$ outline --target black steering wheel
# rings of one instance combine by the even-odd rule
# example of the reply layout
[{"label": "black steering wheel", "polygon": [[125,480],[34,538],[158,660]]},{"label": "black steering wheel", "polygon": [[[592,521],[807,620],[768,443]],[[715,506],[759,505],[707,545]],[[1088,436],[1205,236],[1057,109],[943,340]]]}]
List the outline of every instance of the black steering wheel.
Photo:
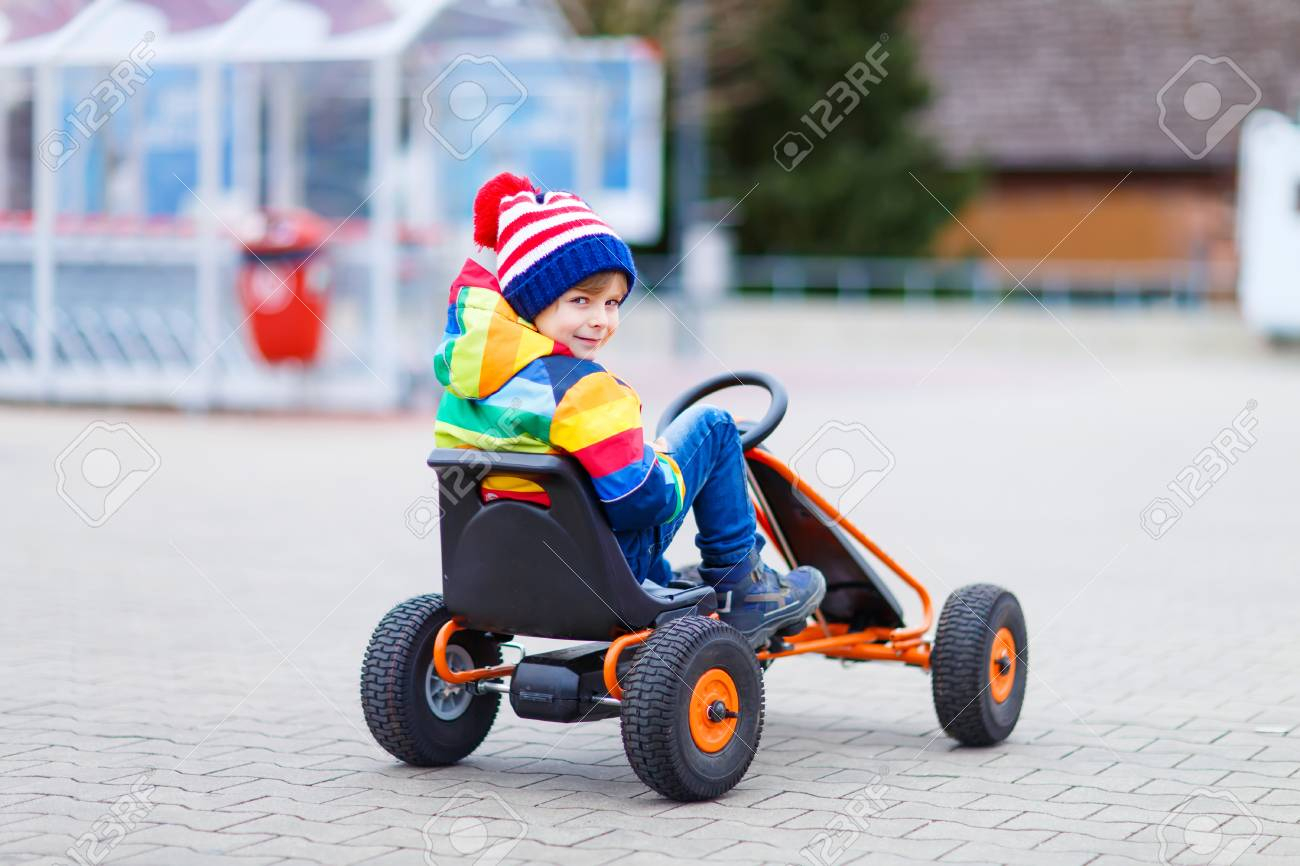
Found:
[{"label": "black steering wheel", "polygon": [[771,402],[765,415],[756,423],[740,423],[742,450],[748,450],[757,446],[773,432],[785,415],[788,404],[788,397],[785,389],[773,376],[757,371],[744,371],[717,375],[689,389],[673,400],[660,417],[656,430],[656,436],[662,435],[667,426],[693,404],[709,395],[737,385],[751,385],[760,387],[768,392]]}]

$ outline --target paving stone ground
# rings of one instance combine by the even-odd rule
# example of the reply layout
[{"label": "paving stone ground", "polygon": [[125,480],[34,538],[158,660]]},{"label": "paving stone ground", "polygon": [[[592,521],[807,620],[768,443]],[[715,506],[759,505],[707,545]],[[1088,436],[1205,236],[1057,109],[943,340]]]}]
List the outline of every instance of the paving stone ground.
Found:
[{"label": "paving stone ground", "polygon": [[[986,308],[747,307],[696,327],[708,350],[670,363],[650,353],[671,324],[652,303],[629,318],[610,364],[642,392],[648,422],[680,387],[726,367],[769,369],[791,385],[791,415],[769,444],[788,458],[829,421],[865,424],[896,458],[893,470],[850,515],[943,597],[959,584],[989,580],[1012,587],[1028,612],[1033,662],[1023,716],[1008,742],[988,749],[961,749],[938,730],[925,673],[878,663],[846,667],[818,657],[780,661],[767,675],[768,710],[760,750],[745,780],[719,802],[680,805],[651,794],[627,767],[616,721],[559,727],[503,714],[483,747],[459,766],[433,770],[400,766],[373,744],[359,712],[356,675],[371,628],[394,602],[438,588],[437,543],[407,531],[406,507],[433,488],[421,461],[431,441],[429,415],[374,419],[191,415],[143,410],[0,407],[0,582],[0,864],[408,864],[456,862],[629,863],[699,860],[744,863],[1284,864],[1300,861],[1300,583],[1295,496],[1300,484],[1300,356],[1259,346],[1228,314],[1103,314],[1004,306],[979,324]],[[160,468],[99,528],[89,528],[56,493],[58,455],[93,421],[129,422],[160,458]],[[1215,477],[1157,540],[1143,530],[1139,515],[1198,458]],[[1204,451],[1252,400],[1255,444],[1220,471]],[[681,562],[691,559],[689,527],[674,548]]]}]

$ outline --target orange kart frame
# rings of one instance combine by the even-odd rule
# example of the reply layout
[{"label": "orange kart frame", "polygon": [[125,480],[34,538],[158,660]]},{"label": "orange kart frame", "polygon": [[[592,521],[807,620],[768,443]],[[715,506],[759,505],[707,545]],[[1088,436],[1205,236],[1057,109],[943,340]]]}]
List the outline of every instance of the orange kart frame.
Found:
[{"label": "orange kart frame", "polygon": [[[745,458],[760,463],[776,472],[800,494],[841,527],[915,592],[922,606],[921,622],[911,627],[897,628],[872,627],[852,632],[846,624],[827,622],[818,610],[814,622],[797,634],[785,638],[789,649],[763,650],[756,653],[757,660],[766,662],[798,654],[818,653],[831,658],[862,661],[894,661],[928,670],[930,666],[931,643],[922,637],[931,629],[934,617],[931,598],[925,587],[779,459],[766,450],[756,447],[745,452]],[[446,649],[452,635],[468,626],[458,618],[452,618],[439,629],[433,649],[433,666],[438,676],[448,684],[457,685],[510,676],[515,670],[515,665],[503,665],[460,671],[452,670],[447,661]],[[648,639],[654,629],[646,629],[617,636],[606,652],[603,664],[603,679],[610,698],[621,701],[622,693],[617,674],[618,662],[623,651]],[[751,496],[759,526],[786,560],[789,567],[795,567],[778,532],[774,527],[770,510],[757,491],[751,475]]]}]

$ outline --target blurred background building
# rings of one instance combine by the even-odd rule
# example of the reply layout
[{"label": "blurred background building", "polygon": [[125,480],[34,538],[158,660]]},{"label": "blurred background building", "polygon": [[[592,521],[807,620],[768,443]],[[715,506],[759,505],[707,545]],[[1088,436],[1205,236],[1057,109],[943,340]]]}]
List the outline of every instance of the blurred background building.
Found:
[{"label": "blurred background building", "polygon": [[[527,173],[545,187],[577,190],[635,246],[647,286],[679,306],[765,296],[984,303],[1011,294],[1065,303],[1117,305],[1235,303],[1241,276],[1282,303],[1246,304],[1263,330],[1300,333],[1299,260],[1281,250],[1299,247],[1293,121],[1300,106],[1300,5],[1286,0],[1155,0],[1146,3],[918,0],[792,2],[618,0],[0,0],[0,399],[145,403],[191,407],[396,408],[431,390],[429,360],[444,323],[447,282],[471,249],[468,222],[474,189],[498,169]],[[1259,127],[1268,141],[1246,173],[1256,178],[1251,220],[1241,219],[1242,131]]]},{"label": "blurred background building", "polygon": [[[0,137],[8,143],[0,193],[0,395],[41,399],[119,400],[188,405],[391,407],[400,404],[424,376],[445,310],[445,284],[469,246],[469,204],[481,179],[502,168],[529,173],[558,187],[580,189],[634,241],[655,241],[660,234],[661,63],[642,40],[577,40],[557,7],[548,2],[333,2],[329,0],[99,0],[48,4],[7,0],[0,8]],[[266,351],[258,326],[277,327],[267,314],[305,310],[294,291],[315,295],[307,325],[323,332],[296,358]],[[310,231],[294,235],[301,220],[314,220]]]},{"label": "blurred background building", "polygon": [[[1196,54],[1237,58],[1259,91],[1259,107],[1294,114],[1300,109],[1297,5],[1286,0],[1104,2],[1046,3],[1035,0],[994,0],[973,5],[950,0],[917,0],[911,21],[934,96],[924,124],[952,160],[976,160],[987,170],[985,187],[961,215],[966,224],[1000,259],[1035,261],[1069,233],[1052,256],[1059,271],[1063,263],[1128,263],[1130,282],[1163,269],[1202,268],[1206,291],[1222,296],[1234,292],[1236,275],[1235,198],[1240,125],[1199,159],[1191,159],[1163,132],[1157,121],[1155,94]],[[967,233],[954,225],[944,231],[935,249],[948,254],[978,253]],[[1114,188],[1104,207],[1071,233],[1076,221]],[[1238,85],[1249,102],[1255,95],[1245,81]]]}]

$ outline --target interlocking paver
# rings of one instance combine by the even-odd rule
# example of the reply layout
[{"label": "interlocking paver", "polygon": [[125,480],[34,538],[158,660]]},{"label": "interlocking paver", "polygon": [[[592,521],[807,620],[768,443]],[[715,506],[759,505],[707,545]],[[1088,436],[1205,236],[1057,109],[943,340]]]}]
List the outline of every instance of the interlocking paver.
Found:
[{"label": "interlocking paver", "polygon": [[[871,864],[892,862],[894,857],[914,862],[935,862],[948,853],[957,849],[963,843],[955,840],[946,840],[882,837],[869,834],[854,838],[845,852],[843,863]],[[818,839],[811,843],[811,851],[821,857],[829,844],[832,852],[840,849],[833,836],[831,841]],[[859,857],[858,852],[867,852]]]},{"label": "interlocking paver", "polygon": [[[759,827],[777,826],[783,822],[804,814],[807,810],[802,808],[780,807],[771,804],[760,809],[741,804],[733,805],[726,801],[667,804],[670,808],[653,814],[671,819],[687,817],[692,818],[701,817]],[[662,800],[654,800],[650,805],[655,805],[667,802]]]},{"label": "interlocking paver", "polygon": [[[504,862],[515,864],[545,863],[554,866],[603,866],[603,864],[622,863],[633,850],[631,842],[619,848],[617,839],[611,840],[609,844],[604,844],[606,836],[596,837],[603,844],[572,847],[564,847],[544,845],[529,839],[523,839],[512,849]],[[655,852],[661,865],[665,855]]]},{"label": "interlocking paver", "polygon": [[1033,814],[1059,818],[1069,821],[1082,820],[1100,811],[1103,807],[1097,804],[1081,803],[1063,803],[1052,800],[1021,798],[998,794],[990,794],[977,797],[965,805],[966,810],[990,809],[999,811],[1032,810]]},{"label": "interlocking paver", "polygon": [[1174,808],[1186,799],[1186,792],[1179,794],[1157,794],[1127,793],[1091,787],[1075,786],[1053,795],[1052,800],[1065,803],[1081,803],[1099,805],[1114,805],[1149,810],[1163,813]]},{"label": "interlocking paver", "polygon": [[1072,832],[1082,833],[1087,836],[1115,841],[1125,840],[1149,826],[1137,821],[1103,820],[1094,817],[1086,818],[1066,818],[1049,814],[1043,814],[1038,804],[1032,804],[1032,811],[1025,811],[997,826],[1007,829],[1029,829],[1050,831],[1059,833]]},{"label": "interlocking paver", "polygon": [[1097,853],[1057,852],[1019,850],[1008,848],[1001,844],[968,842],[939,858],[937,862],[946,863],[976,863],[980,864],[999,863],[1005,866],[1083,866],[1095,857]]},{"label": "interlocking paver", "polygon": [[932,822],[925,824],[906,834],[906,838],[956,840],[980,843],[990,843],[1006,849],[1028,849],[1033,848],[1054,835],[1053,831],[973,827],[954,821]]},{"label": "interlocking paver", "polygon": [[183,826],[149,823],[131,831],[131,840],[138,843],[185,847],[201,853],[225,853],[275,838],[273,834],[266,833],[257,835],[234,832],[197,831]]},{"label": "interlocking paver", "polygon": [[620,829],[590,839],[580,847],[584,850],[595,851],[609,848],[639,850],[653,850],[670,859],[706,859],[713,853],[731,846],[726,839],[710,839],[656,836],[636,829]]},{"label": "interlocking paver", "polygon": [[346,795],[361,791],[371,792],[380,791],[417,796],[428,796],[447,792],[465,784],[464,775],[432,776],[399,770],[392,772],[376,772],[372,770],[367,772],[350,772],[312,785],[323,792],[341,790]]},{"label": "interlocking paver", "polygon": [[233,864],[237,866],[279,866],[283,862],[282,858],[271,856],[247,856],[238,851],[234,851],[217,854],[198,852],[186,847],[174,846],[151,846],[149,850],[133,852],[124,845],[114,851],[112,862],[130,864],[130,866],[177,866],[182,863],[186,866],[217,866]]},{"label": "interlocking paver", "polygon": [[368,845],[333,845],[286,836],[264,838],[242,847],[238,853],[247,856],[293,858],[298,857],[320,863],[325,862],[351,864],[392,852],[398,847],[390,844],[376,845],[372,842]]},{"label": "interlocking paver", "polygon": [[306,820],[294,816],[277,814],[258,817],[231,826],[226,831],[231,834],[245,834],[279,836],[287,836],[331,844],[342,842],[364,835],[367,831],[366,827],[352,825]]},{"label": "interlocking paver", "polygon": [[403,793],[381,790],[353,792],[344,797],[322,804],[326,807],[338,809],[340,813],[337,817],[328,819],[355,823],[364,821],[364,812],[378,808],[401,810],[414,814],[427,815],[434,813],[448,801],[446,797],[436,799]]},{"label": "interlocking paver", "polygon": [[946,809],[909,801],[904,801],[894,804],[877,815],[871,816],[873,821],[883,818],[909,818],[923,820],[928,822],[959,823],[969,827],[992,828],[1005,825],[1023,810],[1023,806],[1016,810],[1001,810],[968,808]]},{"label": "interlocking paver", "polygon": [[1256,803],[1289,807],[1300,807],[1300,790],[1292,789],[1273,789],[1264,794]]},{"label": "interlocking paver", "polygon": [[933,793],[969,795],[973,798],[979,795],[1000,795],[1030,799],[1034,801],[1048,800],[1058,797],[1071,789],[1071,785],[1045,782],[1039,783],[1027,781],[1011,784],[999,782],[993,782],[977,778],[958,777],[947,781],[934,789]]},{"label": "interlocking paver", "polygon": [[1134,856],[1119,856],[1107,854],[1102,854],[1089,861],[1087,866],[1136,866],[1150,866],[1150,862],[1149,858],[1140,856],[1135,852]]},{"label": "interlocking paver", "polygon": [[308,786],[320,783],[338,780],[350,775],[351,771],[334,769],[320,770],[283,766],[276,764],[249,762],[214,771],[210,775],[214,778],[232,778],[277,779],[291,784]]},{"label": "interlocking paver", "polygon": [[[858,854],[850,860],[837,861],[837,866],[931,866],[936,860],[929,857],[922,859],[905,856],[894,853],[881,854],[873,852],[869,854]],[[780,864],[780,866],[788,866],[788,864]]]},{"label": "interlocking paver", "polygon": [[14,846],[24,840],[40,834],[34,830],[12,830],[6,829],[0,831],[0,850]]},{"label": "interlocking paver", "polygon": [[341,820],[375,810],[378,807],[345,802],[347,798],[326,803],[303,802],[295,799],[279,797],[259,797],[223,807],[215,814],[228,815],[235,817],[248,814],[260,815],[267,814],[290,815],[310,821],[328,822]]},{"label": "interlocking paver", "polygon": [[[1121,856],[1131,856],[1142,851],[1142,847],[1145,843],[1150,862],[1159,862],[1159,844],[1154,840],[1135,840],[1131,839],[1119,840],[1096,836],[1080,832],[1063,831],[1058,833],[1035,847],[1034,851],[1083,853],[1091,855],[1106,854]],[[1087,829],[1080,826],[1079,830]]]},{"label": "interlocking paver", "polygon": [[318,804],[330,803],[352,794],[358,793],[364,789],[353,786],[309,785],[296,785],[277,779],[264,778],[254,779],[230,778],[221,781],[236,783],[231,785],[221,787],[216,793],[233,804],[264,797],[285,797]]},{"label": "interlocking paver", "polygon": [[1300,858],[1300,837],[1293,835],[1279,837],[1273,840],[1266,846],[1262,847],[1261,854],[1272,857]]},{"label": "interlocking paver", "polygon": [[1277,789],[1295,791],[1300,791],[1300,776],[1290,776],[1281,778],[1257,772],[1231,771],[1215,780],[1215,784],[1229,788],[1244,787],[1257,787],[1266,790],[1273,790]]},{"label": "interlocking paver", "polygon": [[[638,830],[651,835],[672,837],[681,836],[690,831],[705,826],[712,826],[723,823],[706,817],[693,817],[666,812],[649,819],[610,810],[562,810],[577,813],[562,819],[564,824],[582,827],[597,827],[607,832],[628,829]],[[735,823],[731,825],[753,830],[756,825]]]},{"label": "interlocking paver", "polygon": [[[854,513],[871,535],[930,582],[937,608],[953,585],[990,578],[1016,590],[1028,613],[1035,654],[1024,717],[1007,743],[989,749],[960,749],[937,728],[925,674],[895,666],[801,659],[778,662],[766,675],[768,709],[761,749],[742,784],[717,803],[675,804],[648,792],[628,767],[616,720],[566,727],[516,720],[506,706],[482,749],[455,768],[405,768],[381,750],[367,734],[357,701],[357,668],[371,628],[395,601],[436,588],[436,546],[407,533],[401,514],[429,485],[420,461],[429,443],[427,417],[376,420],[183,416],[143,411],[3,408],[6,449],[5,547],[0,645],[23,662],[0,667],[0,815],[0,864],[55,861],[148,771],[154,807],[108,861],[155,866],[423,863],[424,831],[458,819],[507,835],[510,823],[456,799],[460,791],[500,797],[527,827],[505,863],[634,864],[696,859],[806,864],[799,852],[851,827],[845,809],[867,788],[881,787],[884,810],[870,814],[835,863],[1147,864],[1157,857],[1156,829],[1199,787],[1231,792],[1260,823],[1259,843],[1236,863],[1289,863],[1300,857],[1300,699],[1289,660],[1300,655],[1293,608],[1277,592],[1295,583],[1289,497],[1300,477],[1284,432],[1300,428],[1291,366],[1242,342],[1230,363],[1189,350],[1175,363],[1129,347],[1107,322],[1070,319],[1077,333],[1115,373],[1119,386],[1055,322],[1027,320],[1004,304],[922,387],[915,385],[978,318],[932,321],[954,331],[947,342],[888,312],[837,308],[829,324],[852,323],[859,362],[848,371],[783,339],[735,341],[722,357],[787,377],[794,402],[773,449],[789,455],[830,419],[866,421],[897,456],[896,470]],[[51,461],[91,420],[129,420],[163,455],[163,469],[102,528],[90,531],[56,496]],[[1238,410],[1247,393],[1260,401],[1259,443],[1162,539],[1151,540],[1137,524],[1140,511]],[[700,371],[629,355],[614,362],[654,409]],[[176,552],[179,548],[257,624],[255,629]],[[690,525],[674,544],[674,558],[693,562]],[[762,314],[738,309],[747,329],[768,327]],[[1223,605],[1225,574],[1231,573],[1232,609]],[[294,657],[287,665],[258,630]],[[1213,639],[1233,622],[1231,641]]]}]

